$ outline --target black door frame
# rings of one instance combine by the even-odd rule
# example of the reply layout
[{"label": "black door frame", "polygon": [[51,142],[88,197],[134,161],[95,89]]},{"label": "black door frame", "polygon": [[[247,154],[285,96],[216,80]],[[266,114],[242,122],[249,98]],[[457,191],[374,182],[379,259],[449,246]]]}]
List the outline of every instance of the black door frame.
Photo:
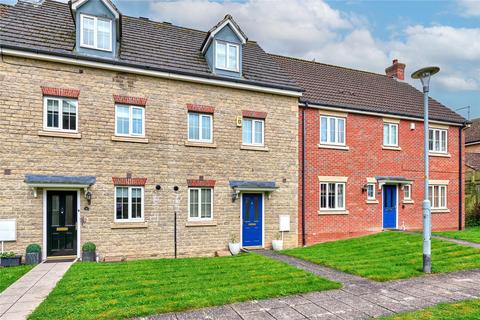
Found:
[{"label": "black door frame", "polygon": [[77,188],[68,188],[54,187],[48,188],[48,187],[43,189],[43,228],[42,251],[42,259],[45,260],[49,257],[56,257],[48,254],[48,246],[47,241],[49,234],[47,203],[48,199],[47,194],[50,192],[70,192],[75,193],[76,197],[75,201],[77,206],[76,208],[76,218],[75,222],[76,228],[74,237],[75,243],[74,252],[76,257],[80,257],[80,231],[81,227],[80,223],[81,219],[80,214],[80,202],[81,190]]}]

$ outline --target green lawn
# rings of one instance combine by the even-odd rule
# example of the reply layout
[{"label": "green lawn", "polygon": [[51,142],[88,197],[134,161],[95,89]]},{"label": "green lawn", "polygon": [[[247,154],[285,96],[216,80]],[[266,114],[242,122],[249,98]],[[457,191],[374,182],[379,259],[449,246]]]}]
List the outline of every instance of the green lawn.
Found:
[{"label": "green lawn", "polygon": [[443,236],[451,238],[463,240],[476,243],[480,243],[480,227],[474,227],[461,231],[453,231],[439,232],[435,232],[432,234],[436,235]]},{"label": "green lawn", "polygon": [[450,304],[440,304],[423,310],[401,314],[384,318],[381,319],[388,320],[427,320],[431,319],[440,320],[476,320],[480,319],[480,300],[471,300],[462,302]]},{"label": "green lawn", "polygon": [[327,280],[280,262],[255,254],[244,254],[234,257],[144,260],[119,263],[77,263],[72,266],[45,301],[35,310],[29,319],[116,319],[192,309],[255,299],[295,294],[304,292],[340,288],[340,284]]},{"label": "green lawn", "polygon": [[21,277],[30,270],[32,269],[32,266],[19,266],[17,267],[0,267],[0,293],[3,291],[18,279]]},{"label": "green lawn", "polygon": [[[422,275],[422,236],[418,234],[409,234],[398,232],[383,232],[374,235],[320,244],[308,247],[284,250],[283,253],[315,263],[327,266],[379,281],[385,281]],[[432,272],[447,272],[466,269],[480,268],[480,250],[455,244],[440,240],[432,239]]]}]

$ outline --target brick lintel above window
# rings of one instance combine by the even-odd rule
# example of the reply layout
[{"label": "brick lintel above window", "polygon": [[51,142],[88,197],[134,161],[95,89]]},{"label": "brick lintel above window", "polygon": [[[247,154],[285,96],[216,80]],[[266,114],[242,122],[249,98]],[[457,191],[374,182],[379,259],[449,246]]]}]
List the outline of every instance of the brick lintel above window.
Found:
[{"label": "brick lintel above window", "polygon": [[191,112],[206,113],[213,114],[215,110],[216,109],[212,106],[202,105],[194,104],[190,104],[190,103],[186,105],[188,111]]},{"label": "brick lintel above window", "polygon": [[147,98],[136,97],[119,95],[113,95],[114,102],[117,104],[140,106],[145,107],[147,103]]},{"label": "brick lintel above window", "polygon": [[216,180],[212,180],[194,179],[187,179],[187,183],[188,187],[207,187],[212,188],[215,186],[216,182]]},{"label": "brick lintel above window", "polygon": [[117,186],[145,186],[147,179],[148,178],[128,178],[112,177],[113,184]]},{"label": "brick lintel above window", "polygon": [[246,110],[242,110],[242,116],[246,118],[264,119],[266,119],[267,115],[267,112],[263,112]]},{"label": "brick lintel above window", "polygon": [[78,98],[80,94],[80,90],[78,89],[71,89],[59,88],[51,87],[41,86],[42,94],[45,96],[55,97],[74,98]]}]

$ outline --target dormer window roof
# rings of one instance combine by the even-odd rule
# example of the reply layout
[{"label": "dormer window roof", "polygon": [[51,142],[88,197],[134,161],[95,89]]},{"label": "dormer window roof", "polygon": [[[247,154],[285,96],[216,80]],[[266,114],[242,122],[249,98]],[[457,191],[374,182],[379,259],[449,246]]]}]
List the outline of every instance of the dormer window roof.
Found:
[{"label": "dormer window roof", "polygon": [[240,41],[242,45],[246,44],[248,39],[246,36],[234,20],[232,16],[228,14],[216,25],[208,31],[207,36],[204,41],[202,45],[201,50],[202,54],[205,54],[212,41],[215,37],[215,35],[228,25],[231,29],[236,35]]},{"label": "dormer window roof", "polygon": [[[109,0],[100,0],[112,13],[115,17],[115,19],[119,19],[120,17],[120,13],[119,11],[113,3]],[[80,6],[91,0],[75,0],[77,1],[72,1],[71,8],[71,9],[74,13]]]},{"label": "dormer window roof", "polygon": [[81,14],[80,17],[80,46],[97,50],[112,51],[112,20],[89,15]]}]

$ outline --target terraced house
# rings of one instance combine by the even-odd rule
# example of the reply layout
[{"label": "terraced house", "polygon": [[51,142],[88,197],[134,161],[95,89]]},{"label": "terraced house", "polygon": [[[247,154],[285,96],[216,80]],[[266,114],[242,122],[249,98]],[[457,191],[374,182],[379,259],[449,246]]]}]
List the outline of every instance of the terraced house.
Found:
[{"label": "terraced house", "polygon": [[[300,100],[299,126],[300,154],[299,242],[305,244],[372,233],[387,229],[420,230],[422,226],[423,176],[423,94],[404,81],[405,65],[395,60],[386,70],[384,75],[284,57],[271,56],[306,90]],[[429,195],[432,206],[432,226],[434,230],[461,229],[464,225],[464,194],[462,173],[465,153],[463,145],[466,120],[437,101],[430,99],[429,147],[430,171],[430,184]]]},{"label": "terraced house", "polygon": [[[225,249],[230,238],[237,238],[243,247],[255,248],[268,247],[282,226],[285,248],[392,229],[420,229],[422,221],[423,123],[422,94],[404,81],[404,65],[395,61],[383,75],[268,54],[256,42],[249,40],[231,16],[227,16],[207,32],[122,15],[109,0],[77,0],[67,4],[46,0],[35,4],[20,1],[14,6],[0,6],[0,109],[0,163],[4,187],[0,191],[0,219],[12,238],[4,244],[6,249],[22,252],[29,243],[42,243],[44,258],[79,255],[81,244],[90,240],[97,245],[101,260],[206,255]],[[464,225],[462,179],[464,119],[437,101],[431,99],[430,151],[434,229],[458,229]]]},{"label": "terraced house", "polygon": [[225,250],[230,237],[238,238],[245,247],[268,247],[279,229],[279,216],[287,216],[292,230],[284,234],[285,246],[297,246],[298,134],[298,98],[302,91],[257,43],[250,41],[231,17],[227,16],[208,32],[199,31],[122,15],[109,0],[78,0],[69,4],[46,0],[36,4],[19,1],[16,6],[0,6],[0,97],[1,174],[4,186],[0,192],[0,219],[15,221],[15,241],[5,242],[5,249],[22,253],[29,243],[42,243],[44,257],[79,255],[81,244],[90,240],[97,245],[101,260],[162,256],[171,257],[177,252],[178,256],[211,255],[218,250]]}]

